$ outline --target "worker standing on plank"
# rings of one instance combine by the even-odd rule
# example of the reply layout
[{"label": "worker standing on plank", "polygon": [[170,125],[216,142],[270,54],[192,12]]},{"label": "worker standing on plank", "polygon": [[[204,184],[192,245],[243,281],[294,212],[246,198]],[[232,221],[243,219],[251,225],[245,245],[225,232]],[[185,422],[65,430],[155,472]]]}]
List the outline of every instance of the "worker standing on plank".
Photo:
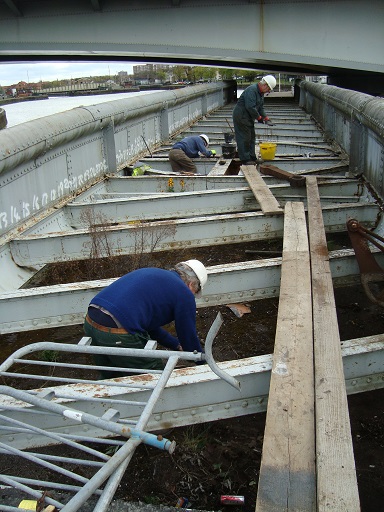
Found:
[{"label": "worker standing on plank", "polygon": [[209,139],[207,135],[202,134],[197,136],[188,136],[175,143],[169,153],[169,159],[173,171],[178,172],[183,171],[197,174],[197,167],[191,159],[201,156],[214,157],[216,154],[215,150],[211,151],[207,149],[209,145]]},{"label": "worker standing on plank", "polygon": [[264,106],[264,94],[272,91],[276,85],[276,81],[275,77],[271,75],[267,75],[258,82],[247,87],[240,96],[233,111],[233,119],[238,155],[242,164],[255,165],[257,160],[255,150],[256,141],[255,128],[255,121],[273,126],[273,124],[265,113]]},{"label": "worker standing on plank", "polygon": [[[133,271],[121,277],[100,292],[90,302],[84,324],[84,333],[92,338],[92,345],[97,346],[143,349],[149,339],[156,340],[163,346],[172,350],[203,351],[196,331],[196,308],[195,297],[200,297],[207,280],[207,270],[199,260],[192,259],[175,265],[175,269],[169,270],[157,268],[144,268]],[[121,356],[95,355],[95,363],[99,366],[151,369],[163,369],[162,359]],[[100,372],[103,378],[110,378],[133,374],[104,370]],[[177,337],[171,334],[162,327],[174,321]]]}]

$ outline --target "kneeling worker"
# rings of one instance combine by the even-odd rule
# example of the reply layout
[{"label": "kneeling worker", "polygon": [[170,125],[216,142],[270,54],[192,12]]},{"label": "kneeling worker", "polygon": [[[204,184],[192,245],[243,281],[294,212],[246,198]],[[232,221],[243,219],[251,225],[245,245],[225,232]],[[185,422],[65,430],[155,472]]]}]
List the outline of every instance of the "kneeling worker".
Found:
[{"label": "kneeling worker", "polygon": [[[133,271],[121,277],[97,294],[90,302],[84,324],[85,334],[92,338],[92,345],[97,346],[143,349],[149,339],[156,340],[163,346],[172,350],[196,351],[203,352],[196,330],[196,307],[195,296],[200,297],[203,288],[207,281],[207,270],[200,261],[192,259],[175,265],[175,269],[169,270],[157,268],[144,268]],[[150,369],[164,369],[162,359],[121,356],[97,355],[93,358],[98,366]],[[101,370],[102,378],[112,378],[131,374],[122,372]],[[175,321],[177,339],[161,327]]]},{"label": "kneeling worker", "polygon": [[197,167],[191,159],[203,155],[207,157],[214,157],[216,154],[215,150],[211,151],[207,149],[209,145],[209,139],[207,135],[201,134],[202,135],[189,136],[175,143],[169,153],[169,159],[173,171],[178,172],[183,171],[197,174]]}]

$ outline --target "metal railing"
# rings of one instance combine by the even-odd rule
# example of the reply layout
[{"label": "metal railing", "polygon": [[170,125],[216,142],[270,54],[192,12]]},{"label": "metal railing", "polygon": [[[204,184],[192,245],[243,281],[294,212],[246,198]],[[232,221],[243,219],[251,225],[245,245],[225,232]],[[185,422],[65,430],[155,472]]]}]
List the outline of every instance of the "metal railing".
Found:
[{"label": "metal railing", "polygon": [[[154,341],[150,340],[144,349],[114,348],[90,346],[91,338],[82,338],[77,345],[47,342],[31,344],[19,349],[0,366],[0,374],[4,380],[12,379],[12,386],[0,385],[0,431],[5,442],[0,442],[0,454],[11,455],[23,458],[30,464],[37,464],[43,473],[49,473],[49,480],[28,478],[6,474],[0,474],[0,481],[33,497],[66,512],[75,511],[92,496],[99,497],[94,510],[100,512],[107,509],[136,449],[141,443],[173,453],[175,449],[175,442],[144,430],[173,371],[180,360],[198,363],[206,361],[212,371],[239,390],[239,382],[218,367],[212,355],[213,341],[223,321],[219,312],[207,335],[205,345],[206,353],[156,350]],[[92,364],[93,355],[113,355],[162,359],[166,362],[163,370],[143,370],[135,368],[99,366]],[[142,378],[101,380],[89,378],[89,372],[104,370],[140,375]],[[71,456],[65,456],[63,448],[61,456],[23,450],[52,444],[60,444],[70,449]],[[88,362],[52,362],[35,359],[45,353],[60,353],[70,358],[89,358]],[[146,389],[149,393],[147,401],[122,400],[117,397],[129,388],[133,391]],[[37,382],[52,383],[53,387],[28,390],[16,389],[20,382]],[[92,415],[92,403],[96,400],[104,401],[106,411],[102,416]],[[124,419],[124,408],[127,404],[138,408],[137,420]],[[71,424],[83,424],[85,432],[92,426],[92,435],[80,435],[78,430],[71,434]],[[88,398],[84,388],[96,385],[100,387],[100,397]],[[70,395],[61,392],[60,386],[54,386],[62,382],[73,384],[75,389]],[[65,376],[67,372],[86,372],[85,378],[76,378]],[[69,492],[69,497],[64,504],[59,496]],[[105,444],[115,453],[111,455],[105,454]],[[57,424],[55,429],[42,428],[44,423],[48,425]],[[48,376],[40,373],[42,368],[49,369]],[[70,407],[76,398],[77,408]],[[21,510],[11,506],[6,510]],[[58,374],[53,376],[52,366]],[[54,490],[58,496],[51,495]]]}]

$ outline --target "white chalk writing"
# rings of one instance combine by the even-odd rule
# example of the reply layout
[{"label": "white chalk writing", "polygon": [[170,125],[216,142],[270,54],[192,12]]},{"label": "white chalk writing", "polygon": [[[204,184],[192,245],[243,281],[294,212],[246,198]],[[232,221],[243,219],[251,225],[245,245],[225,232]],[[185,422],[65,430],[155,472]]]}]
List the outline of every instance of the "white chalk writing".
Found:
[{"label": "white chalk writing", "polygon": [[96,177],[108,170],[107,164],[105,160],[87,169],[82,173],[76,176],[69,178],[65,178],[49,191],[43,191],[41,194],[33,193],[29,199],[21,199],[19,205],[9,205],[9,211],[0,211],[0,229],[3,230],[25,219],[39,210],[72,193],[83,186],[87,181]]}]

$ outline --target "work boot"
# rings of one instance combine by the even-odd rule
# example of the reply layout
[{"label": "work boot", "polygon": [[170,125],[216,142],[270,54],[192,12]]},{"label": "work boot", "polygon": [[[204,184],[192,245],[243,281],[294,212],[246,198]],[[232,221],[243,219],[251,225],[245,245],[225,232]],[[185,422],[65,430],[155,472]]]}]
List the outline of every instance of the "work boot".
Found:
[{"label": "work boot", "polygon": [[241,165],[255,165],[255,166],[262,163],[264,161],[257,159],[250,159],[252,160],[242,161],[241,160]]}]

